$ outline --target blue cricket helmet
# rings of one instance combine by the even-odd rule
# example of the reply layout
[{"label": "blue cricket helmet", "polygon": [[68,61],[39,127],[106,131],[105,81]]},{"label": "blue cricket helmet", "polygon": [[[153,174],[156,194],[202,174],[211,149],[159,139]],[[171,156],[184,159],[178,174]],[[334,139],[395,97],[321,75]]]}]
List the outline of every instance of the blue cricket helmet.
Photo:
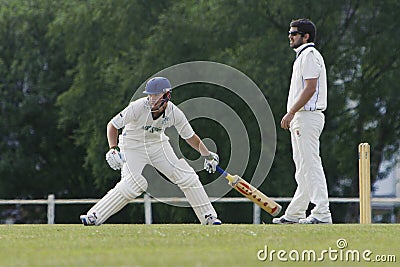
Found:
[{"label": "blue cricket helmet", "polygon": [[171,84],[170,83],[168,79],[163,77],[152,77],[147,83],[145,87],[145,91],[142,92],[145,94],[156,94],[165,93],[172,90]]}]

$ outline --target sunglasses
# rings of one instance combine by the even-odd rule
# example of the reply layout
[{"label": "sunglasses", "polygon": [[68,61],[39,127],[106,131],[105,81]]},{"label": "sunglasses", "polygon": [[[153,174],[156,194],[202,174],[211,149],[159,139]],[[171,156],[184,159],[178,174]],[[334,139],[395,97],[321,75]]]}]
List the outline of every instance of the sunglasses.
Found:
[{"label": "sunglasses", "polygon": [[288,33],[290,34],[288,35],[295,36],[298,34],[304,35],[306,33],[299,31],[289,31]]}]

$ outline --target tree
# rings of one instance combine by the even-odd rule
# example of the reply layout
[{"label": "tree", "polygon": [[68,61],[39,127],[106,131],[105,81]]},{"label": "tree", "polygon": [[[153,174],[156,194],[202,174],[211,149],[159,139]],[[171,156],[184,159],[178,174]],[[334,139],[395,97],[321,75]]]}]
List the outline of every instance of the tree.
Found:
[{"label": "tree", "polygon": [[73,195],[80,191],[75,182],[85,175],[81,168],[81,159],[77,155],[79,150],[57,129],[58,121],[57,109],[54,105],[56,99],[60,93],[70,88],[71,80],[65,74],[68,65],[65,61],[65,57],[62,49],[63,43],[58,43],[47,35],[47,28],[53,19],[57,10],[63,4],[53,4],[49,1],[42,0],[33,2],[9,1],[2,1],[0,11],[1,39],[6,41],[1,44],[0,54],[1,90],[1,143],[0,174],[1,178],[0,194],[4,197],[43,197],[52,192],[62,195],[66,194]]},{"label": "tree", "polygon": [[[106,125],[113,115],[127,105],[132,94],[141,83],[142,75],[138,70],[138,62],[144,46],[143,40],[152,26],[158,19],[157,15],[163,12],[168,3],[164,2],[152,5],[150,9],[147,8],[147,2],[137,1],[104,1],[100,3],[94,1],[75,4],[63,14],[52,24],[51,33],[55,35],[62,33],[65,42],[67,42],[65,53],[67,58],[71,63],[77,62],[69,71],[73,80],[70,89],[59,96],[57,104],[61,111],[59,117],[62,127],[71,127],[75,129],[72,137],[77,145],[84,147],[85,155],[85,168],[91,171],[98,188],[104,188],[115,183],[116,173],[110,170],[104,160],[104,155],[108,147],[105,133]],[[82,25],[77,30],[76,25]]]}]

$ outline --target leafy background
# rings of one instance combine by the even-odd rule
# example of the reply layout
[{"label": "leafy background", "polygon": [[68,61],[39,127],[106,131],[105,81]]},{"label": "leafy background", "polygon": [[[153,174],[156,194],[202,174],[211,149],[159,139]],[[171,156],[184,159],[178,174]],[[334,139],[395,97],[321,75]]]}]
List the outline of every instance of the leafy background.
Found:
[{"label": "leafy background", "polygon": [[[0,0],[0,198],[44,198],[50,193],[56,194],[56,198],[77,198],[100,197],[116,183],[120,177],[105,164],[104,154],[107,150],[105,127],[110,118],[127,104],[137,88],[152,74],[172,65],[193,60],[208,60],[227,64],[247,74],[260,88],[271,106],[276,124],[277,146],[275,161],[265,183],[259,188],[270,196],[291,196],[295,188],[289,133],[280,129],[279,122],[285,111],[293,54],[288,44],[287,33],[291,19],[308,17],[318,26],[317,44],[325,59],[329,81],[329,99],[325,130],[321,138],[321,153],[328,181],[330,196],[354,197],[358,195],[357,144],[368,140],[372,150],[372,181],[383,178],[396,162],[399,148],[400,122],[399,66],[400,2],[392,0],[378,1],[306,1],[238,0],[182,1],[106,0],[102,1]],[[191,222],[195,220],[191,209],[179,209],[156,204],[154,210],[155,222]],[[357,222],[357,205],[332,205],[335,222]],[[247,222],[235,212],[239,208],[246,212],[249,206],[215,204],[225,222]],[[57,208],[57,222],[77,222],[77,216],[88,207],[61,207]],[[143,222],[141,206],[131,205],[112,220],[127,222]],[[173,98],[176,103],[195,96],[213,96],[213,86],[196,85],[199,90],[186,90]],[[219,136],[224,129],[216,127],[211,131],[207,120],[194,122],[196,132],[203,137]],[[43,217],[38,216],[38,208],[15,207],[23,213],[19,222],[43,222]],[[238,111],[243,103],[233,97],[227,102]],[[254,159],[250,161],[245,175],[251,176],[255,168]],[[389,160],[392,164],[388,168],[380,169],[381,162]],[[191,155],[190,148],[182,144],[184,155]],[[229,147],[222,138],[217,143],[218,147]],[[245,111],[242,115],[251,124],[251,114]],[[201,179],[209,179],[205,172],[199,172]],[[270,219],[267,215],[263,215],[267,223]]]}]

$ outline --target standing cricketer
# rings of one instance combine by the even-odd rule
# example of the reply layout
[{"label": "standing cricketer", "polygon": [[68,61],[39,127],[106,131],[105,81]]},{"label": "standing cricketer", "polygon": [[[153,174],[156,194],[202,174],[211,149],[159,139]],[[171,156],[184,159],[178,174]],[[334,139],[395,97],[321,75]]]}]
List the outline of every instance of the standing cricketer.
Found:
[{"label": "standing cricketer", "polygon": [[[183,159],[178,159],[171,146],[164,132],[166,128],[174,126],[182,138],[205,158],[204,167],[210,173],[215,172],[220,158],[216,153],[210,152],[193,130],[183,112],[170,101],[172,88],[170,82],[165,77],[153,77],[147,83],[144,92],[147,96],[130,103],[127,107],[110,120],[107,126],[107,138],[110,149],[106,155],[106,159],[111,168],[115,170],[121,169],[121,180],[97,203],[84,215],[79,216],[84,225],[101,225],[111,216],[119,211],[132,200],[146,191],[148,184],[146,180],[142,175],[142,171],[146,164],[152,165],[182,190],[193,209],[200,222],[207,225],[217,225],[221,224],[198,176],[191,166]],[[123,128],[122,135],[118,136],[118,131]]]},{"label": "standing cricketer", "polygon": [[[289,35],[290,46],[296,53],[296,58],[294,62],[287,104],[287,112],[281,120],[281,128],[290,130],[294,164],[296,168],[295,179],[297,183],[297,188],[292,200],[288,206],[285,213],[282,217],[273,219],[274,224],[285,224],[296,223],[307,224],[332,223],[331,212],[330,214],[326,180],[319,152],[320,144],[319,139],[324,126],[325,118],[323,112],[327,107],[327,82],[326,71],[323,57],[315,47],[314,42],[316,35],[316,27],[308,18],[291,21]],[[311,212],[310,216],[306,217],[306,211],[310,202],[316,205]]]}]

